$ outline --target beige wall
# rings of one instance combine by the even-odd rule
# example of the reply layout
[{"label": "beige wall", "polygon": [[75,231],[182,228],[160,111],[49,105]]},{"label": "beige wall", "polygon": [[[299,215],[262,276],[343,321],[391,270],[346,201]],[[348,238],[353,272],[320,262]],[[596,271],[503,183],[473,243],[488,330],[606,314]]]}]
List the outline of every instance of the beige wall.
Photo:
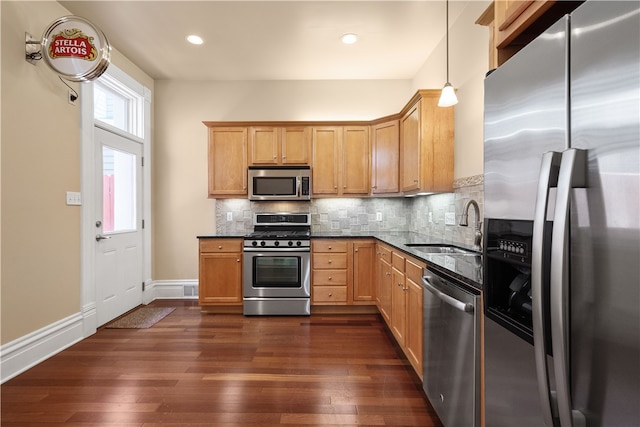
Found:
[{"label": "beige wall", "polygon": [[55,2],[1,2],[2,13],[1,40],[2,69],[1,132],[2,153],[1,178],[2,215],[1,340],[5,343],[78,312],[80,307],[80,207],[65,205],[65,191],[80,191],[80,156],[79,107],[70,105],[67,100],[68,89],[44,63],[30,64],[24,60],[25,42],[25,30],[38,38],[53,20],[68,12]]},{"label": "beige wall", "polygon": [[154,280],[197,279],[197,235],[213,233],[215,229],[215,201],[207,198],[207,133],[202,121],[337,120],[368,120],[399,112],[412,95],[409,81],[285,81],[253,82],[192,82],[156,81],[155,138],[153,152],[153,213],[154,217],[153,276]]},{"label": "beige wall", "polygon": [[[274,120],[368,120],[399,112],[418,88],[440,88],[445,82],[445,40],[426,62],[413,81],[326,81],[232,82],[190,82],[156,81],[156,133],[154,150],[153,211],[154,216],[153,275],[154,280],[197,279],[197,235],[215,232],[215,201],[207,199],[206,130],[201,121]],[[450,33],[451,61],[450,79],[458,89],[459,103],[456,107],[455,178],[479,175],[483,169],[482,128],[482,83],[488,62],[488,34],[486,28],[473,24],[490,2],[468,2],[453,25]]]},{"label": "beige wall", "polygon": [[[1,23],[1,80],[0,129],[1,153],[0,177],[1,193],[0,277],[1,343],[4,344],[80,312],[81,308],[80,264],[80,206],[66,206],[65,191],[80,191],[81,160],[80,131],[80,105],[70,105],[67,100],[68,89],[42,60],[33,66],[24,60],[26,31],[38,39],[51,22],[69,12],[56,2],[0,1]],[[152,90],[153,81],[114,49],[111,61]],[[80,84],[68,83],[78,91]]]},{"label": "beige wall", "polygon": [[[450,17],[459,16],[455,21],[450,22],[449,45],[449,59],[450,63],[449,76],[452,85],[457,89],[458,103],[455,107],[455,142],[454,179],[483,174],[483,106],[484,98],[483,81],[489,65],[488,56],[489,36],[487,28],[475,24],[475,21],[489,5],[490,1],[469,1],[461,11],[456,10],[462,5],[456,2],[450,2]],[[443,39],[413,80],[413,88],[442,87],[446,81],[446,40]]]}]

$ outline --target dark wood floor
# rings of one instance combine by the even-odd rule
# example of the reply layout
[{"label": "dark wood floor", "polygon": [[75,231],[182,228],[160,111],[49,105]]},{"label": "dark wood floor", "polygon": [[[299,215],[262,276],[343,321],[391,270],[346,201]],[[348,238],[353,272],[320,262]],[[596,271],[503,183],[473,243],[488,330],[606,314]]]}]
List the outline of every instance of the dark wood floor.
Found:
[{"label": "dark wood floor", "polygon": [[182,301],[154,301],[153,306],[177,306],[174,312],[149,329],[100,329],[97,333],[0,386],[1,426],[24,426],[55,425],[140,427],[163,426],[333,426],[367,425],[374,426],[441,426],[422,390],[419,380],[377,315],[313,315],[309,317],[245,317],[241,315],[202,314],[195,303]]}]

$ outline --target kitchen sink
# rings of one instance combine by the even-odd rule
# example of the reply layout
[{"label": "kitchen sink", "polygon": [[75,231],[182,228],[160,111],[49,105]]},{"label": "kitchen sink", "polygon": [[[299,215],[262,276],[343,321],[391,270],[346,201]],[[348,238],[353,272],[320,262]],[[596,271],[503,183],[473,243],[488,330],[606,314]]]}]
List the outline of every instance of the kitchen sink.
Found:
[{"label": "kitchen sink", "polygon": [[441,254],[464,255],[474,256],[481,255],[477,252],[473,251],[464,249],[454,246],[450,245],[434,244],[412,243],[408,243],[404,246],[410,247],[421,252],[436,254]]}]

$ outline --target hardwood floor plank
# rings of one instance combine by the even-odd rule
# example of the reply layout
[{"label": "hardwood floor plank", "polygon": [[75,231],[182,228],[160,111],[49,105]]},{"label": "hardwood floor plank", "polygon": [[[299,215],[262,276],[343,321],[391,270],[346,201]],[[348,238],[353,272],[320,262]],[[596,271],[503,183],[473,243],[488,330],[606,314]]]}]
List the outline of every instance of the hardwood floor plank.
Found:
[{"label": "hardwood floor plank", "polygon": [[1,427],[46,426],[108,427],[273,426],[342,426],[369,425],[442,427],[424,394],[420,381],[379,316],[370,314],[350,315],[324,314],[307,317],[245,317],[239,314],[203,314],[193,301],[158,300],[150,306],[177,306],[175,311],[149,329],[100,329],[93,335],[0,386],[0,423]]}]

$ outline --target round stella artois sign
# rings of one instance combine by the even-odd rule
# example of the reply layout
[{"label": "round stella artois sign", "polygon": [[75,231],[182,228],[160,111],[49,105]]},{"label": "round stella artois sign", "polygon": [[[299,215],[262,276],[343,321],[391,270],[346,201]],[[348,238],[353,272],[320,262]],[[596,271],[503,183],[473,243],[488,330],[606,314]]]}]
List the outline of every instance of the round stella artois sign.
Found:
[{"label": "round stella artois sign", "polygon": [[64,78],[73,81],[88,81],[98,78],[109,66],[111,48],[105,35],[86,19],[75,16],[64,16],[53,22],[43,35],[42,48],[42,53],[45,60],[50,67]]}]

